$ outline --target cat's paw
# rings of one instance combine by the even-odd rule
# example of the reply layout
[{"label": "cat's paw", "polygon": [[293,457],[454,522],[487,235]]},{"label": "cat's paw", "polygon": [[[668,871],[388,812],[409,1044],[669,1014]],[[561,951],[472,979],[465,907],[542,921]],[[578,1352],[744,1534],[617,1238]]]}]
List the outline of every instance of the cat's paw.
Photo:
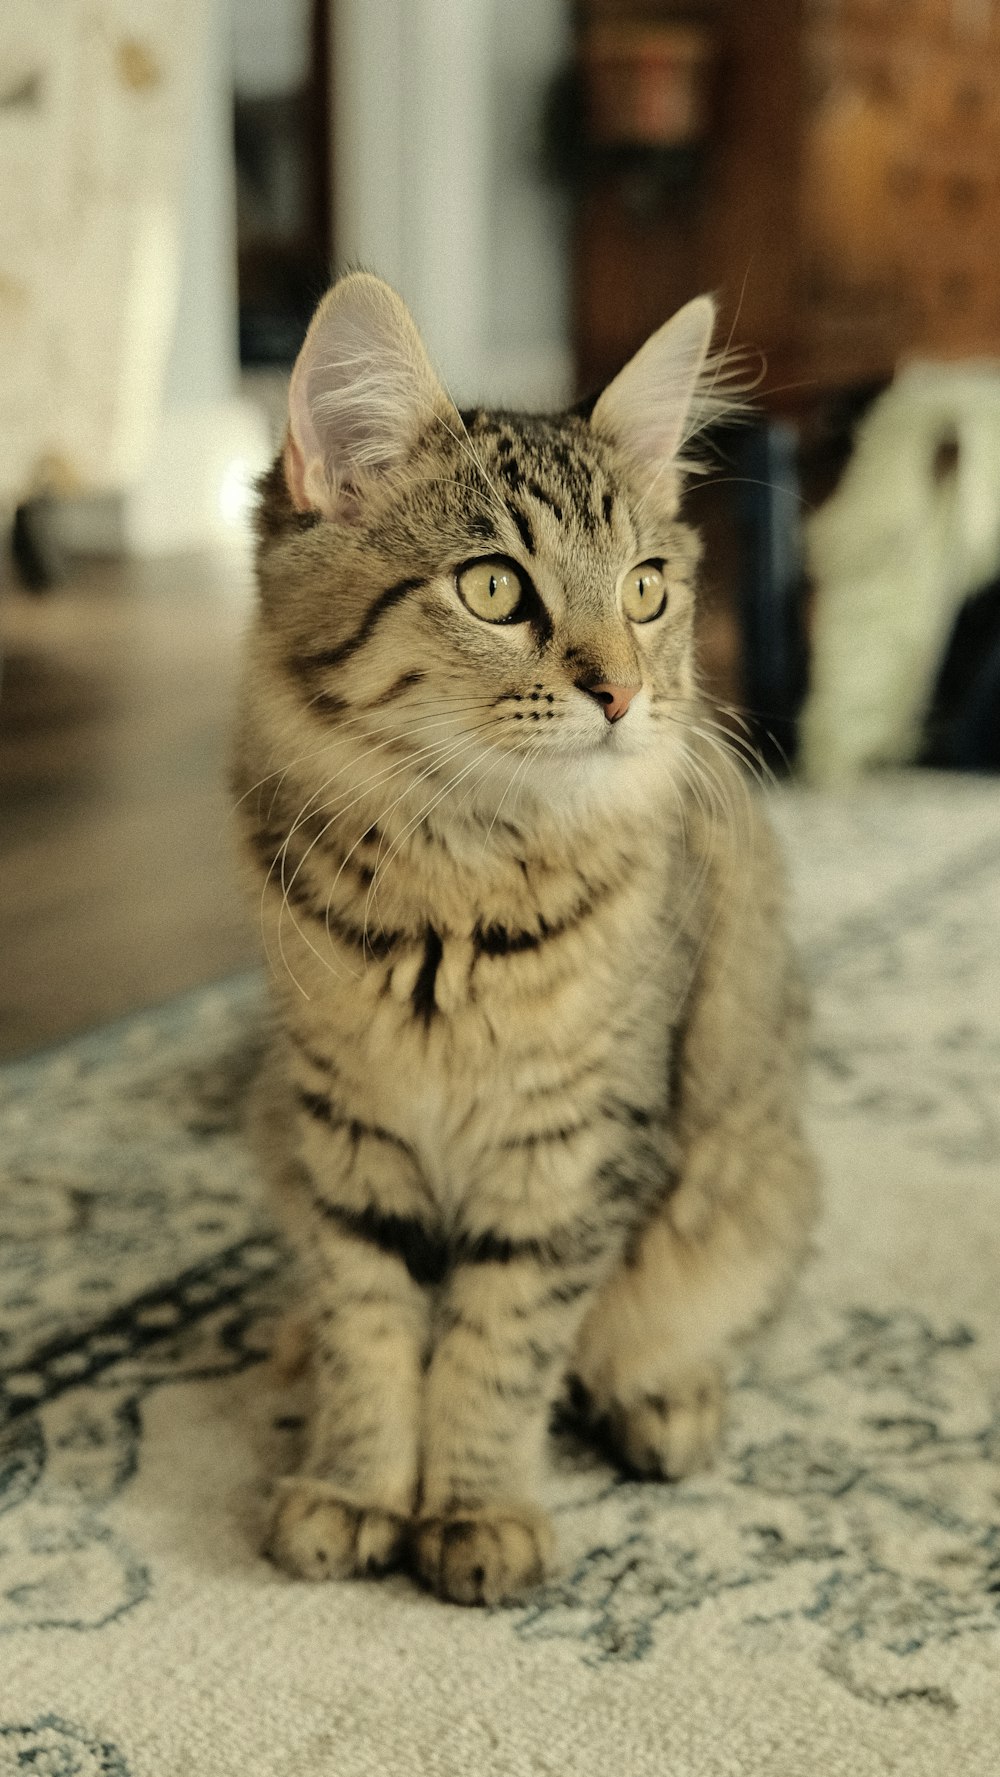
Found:
[{"label": "cat's paw", "polygon": [[425,1584],[442,1598],[464,1605],[496,1605],[516,1599],[542,1581],[555,1543],[547,1518],[530,1508],[502,1506],[466,1511],[459,1509],[449,1516],[424,1519],[413,1531],[413,1554],[416,1571]]},{"label": "cat's paw", "polygon": [[406,1523],[403,1517],[377,1507],[366,1507],[344,1499],[330,1483],[303,1475],[283,1482],[277,1497],[265,1553],[294,1577],[312,1580],[335,1579],[382,1572],[396,1564],[403,1547]]},{"label": "cat's paw", "polygon": [[626,1405],[614,1402],[607,1413],[607,1427],[611,1442],[631,1470],[645,1478],[677,1480],[709,1466],[716,1455],[721,1435],[724,1401],[724,1385],[718,1370],[706,1365],[664,1389],[645,1393]]}]

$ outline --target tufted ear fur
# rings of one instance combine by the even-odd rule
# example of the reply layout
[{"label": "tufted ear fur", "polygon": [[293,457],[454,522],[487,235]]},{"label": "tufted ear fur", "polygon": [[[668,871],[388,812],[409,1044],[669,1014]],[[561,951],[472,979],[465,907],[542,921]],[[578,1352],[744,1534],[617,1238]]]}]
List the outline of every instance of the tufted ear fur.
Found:
[{"label": "tufted ear fur", "polygon": [[349,520],[356,512],[366,481],[400,464],[428,422],[437,416],[458,427],[456,411],[434,372],[418,332],[403,301],[389,286],[370,274],[356,273],[344,277],[327,292],[313,317],[292,374],[289,395],[289,427],[284,453],[284,472],[291,500],[298,510],[314,510],[330,518]]},{"label": "tufted ear fur", "polygon": [[590,423],[593,429],[626,450],[638,463],[654,467],[673,461],[685,439],[697,427],[696,394],[706,361],[715,320],[715,305],[709,296],[700,296],[687,304],[653,334],[601,394],[592,411]]}]

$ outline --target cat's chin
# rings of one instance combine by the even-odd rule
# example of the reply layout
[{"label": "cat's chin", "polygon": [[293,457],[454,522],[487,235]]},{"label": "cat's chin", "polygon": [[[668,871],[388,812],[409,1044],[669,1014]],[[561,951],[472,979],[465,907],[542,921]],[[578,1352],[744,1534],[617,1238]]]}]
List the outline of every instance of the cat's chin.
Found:
[{"label": "cat's chin", "polygon": [[551,810],[554,804],[568,814],[607,809],[610,805],[621,811],[661,800],[667,785],[680,774],[679,748],[672,741],[668,744],[645,728],[629,736],[618,734],[609,726],[607,737],[586,735],[543,748],[531,758],[521,778],[525,791]]},{"label": "cat's chin", "polygon": [[620,760],[635,759],[647,754],[650,748],[651,736],[647,725],[643,724],[630,728],[626,722],[606,724],[603,730],[593,738],[592,749],[600,756]]}]

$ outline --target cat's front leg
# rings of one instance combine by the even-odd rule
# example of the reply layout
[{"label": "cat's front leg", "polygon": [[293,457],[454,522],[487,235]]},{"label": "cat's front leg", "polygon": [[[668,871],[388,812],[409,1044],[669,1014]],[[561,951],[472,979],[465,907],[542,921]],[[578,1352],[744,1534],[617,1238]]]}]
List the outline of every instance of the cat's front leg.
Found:
[{"label": "cat's front leg", "polygon": [[440,1333],[426,1379],[420,1512],[414,1532],[414,1561],[420,1577],[440,1596],[462,1604],[495,1604],[518,1596],[542,1580],[554,1549],[551,1526],[539,1503],[550,1409],[561,1382],[567,1355],[592,1287],[590,1263],[560,1264],[542,1241],[508,1242],[483,1242],[478,1256],[454,1269],[439,1316]]},{"label": "cat's front leg", "polygon": [[[320,1579],[380,1571],[396,1563],[417,1495],[420,1431],[420,1400],[429,1322],[427,1295],[408,1270],[398,1236],[406,1218],[378,1208],[389,1187],[385,1167],[399,1169],[398,1155],[379,1156],[372,1142],[366,1190],[364,1155],[355,1156],[354,1166],[317,1172],[298,1166],[287,1189],[297,1243],[307,1263],[312,1325],[312,1407],[303,1472],[279,1482],[268,1548],[273,1559],[298,1577]],[[395,1239],[378,1238],[384,1225]]]}]

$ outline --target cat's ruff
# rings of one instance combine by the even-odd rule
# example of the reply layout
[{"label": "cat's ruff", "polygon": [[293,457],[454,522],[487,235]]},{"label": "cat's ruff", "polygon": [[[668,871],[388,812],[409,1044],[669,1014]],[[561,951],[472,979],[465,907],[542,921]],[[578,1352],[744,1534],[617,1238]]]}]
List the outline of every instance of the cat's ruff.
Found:
[{"label": "cat's ruff", "polygon": [[704,372],[714,311],[699,297],[656,334],[582,418],[455,411],[399,298],[376,279],[356,273],[320,303],[291,381],[288,442],[261,489],[258,622],[249,643],[234,776],[281,1029],[258,1118],[262,1143],[302,1262],[302,1308],[312,1327],[313,1409],[305,1470],[279,1487],[271,1543],[276,1559],[303,1577],[370,1571],[407,1557],[427,1584],[458,1602],[500,1602],[534,1584],[552,1561],[552,1531],[539,1506],[549,1412],[566,1379],[635,1470],[673,1477],[707,1460],[718,1433],[727,1347],[773,1307],[803,1252],[814,1210],[815,1178],[797,1124],[801,1002],[782,926],[780,874],[767,826],[699,701],[691,645],[696,540],[677,517],[683,445],[713,401]]}]

